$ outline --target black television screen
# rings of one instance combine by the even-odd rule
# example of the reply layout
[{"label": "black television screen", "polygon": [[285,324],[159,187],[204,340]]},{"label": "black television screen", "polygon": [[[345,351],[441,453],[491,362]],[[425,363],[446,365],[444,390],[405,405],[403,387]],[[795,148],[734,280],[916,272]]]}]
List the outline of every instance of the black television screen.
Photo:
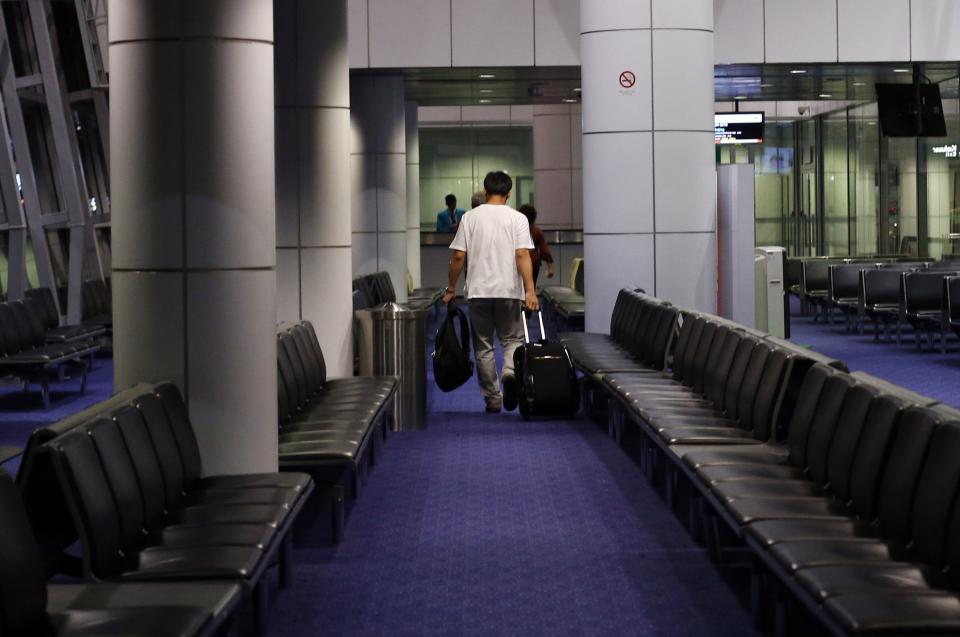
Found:
[{"label": "black television screen", "polygon": [[736,113],[715,113],[715,144],[757,144],[763,142],[764,130],[764,112],[740,112]]},{"label": "black television screen", "polygon": [[937,84],[919,84],[919,104],[917,100],[917,86],[910,84],[876,84],[881,129],[885,137],[946,137],[946,129],[939,88]]}]

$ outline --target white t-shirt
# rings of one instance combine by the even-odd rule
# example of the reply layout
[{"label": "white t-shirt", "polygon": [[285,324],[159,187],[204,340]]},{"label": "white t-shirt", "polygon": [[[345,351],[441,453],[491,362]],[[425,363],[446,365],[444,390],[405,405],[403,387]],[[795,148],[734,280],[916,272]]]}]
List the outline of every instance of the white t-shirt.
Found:
[{"label": "white t-shirt", "polygon": [[468,263],[466,281],[468,298],[493,298],[524,299],[523,282],[516,265],[516,249],[533,249],[528,220],[525,216],[507,205],[484,204],[469,211],[463,217],[450,248],[467,253]]}]

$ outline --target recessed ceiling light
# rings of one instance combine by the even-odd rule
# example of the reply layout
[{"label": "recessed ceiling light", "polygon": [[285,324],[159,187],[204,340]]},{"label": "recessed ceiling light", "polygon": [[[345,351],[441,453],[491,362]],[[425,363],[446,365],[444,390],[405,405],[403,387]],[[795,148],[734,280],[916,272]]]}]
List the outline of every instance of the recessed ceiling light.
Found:
[{"label": "recessed ceiling light", "polygon": [[734,97],[735,100],[744,100],[748,97],[744,95],[739,95]]},{"label": "recessed ceiling light", "polygon": [[494,74],[485,73],[483,74],[479,74],[479,79],[493,79],[497,76]]},{"label": "recessed ceiling light", "polygon": [[481,89],[480,88],[479,93],[484,94],[488,94],[493,93],[493,89]]},{"label": "recessed ceiling light", "polygon": [[807,71],[804,69],[793,69],[789,72],[792,74],[805,74]]},{"label": "recessed ceiling light", "polygon": [[487,104],[491,103],[491,100],[489,99],[481,99],[479,100],[478,100],[480,104]]},{"label": "recessed ceiling light", "polygon": [[762,88],[768,88],[773,86],[773,84],[769,83],[761,83],[760,86]]},{"label": "recessed ceiling light", "polygon": [[876,124],[876,122],[874,121],[869,121],[868,120],[867,125],[871,126],[875,126]]},{"label": "recessed ceiling light", "polygon": [[573,89],[573,91],[578,93],[583,91],[581,87],[577,87]]},{"label": "recessed ceiling light", "polygon": [[564,97],[563,102],[573,104],[573,103],[577,103],[577,100],[572,98],[565,98]]},{"label": "recessed ceiling light", "polygon": [[865,86],[867,84],[864,82],[854,82],[853,81],[852,86],[857,87]]},{"label": "recessed ceiling light", "polygon": [[818,95],[821,98],[830,98],[834,97],[830,94],[822,93]]},{"label": "recessed ceiling light", "polygon": [[900,68],[897,68],[893,69],[894,74],[895,73],[909,73],[912,71],[909,69]]}]

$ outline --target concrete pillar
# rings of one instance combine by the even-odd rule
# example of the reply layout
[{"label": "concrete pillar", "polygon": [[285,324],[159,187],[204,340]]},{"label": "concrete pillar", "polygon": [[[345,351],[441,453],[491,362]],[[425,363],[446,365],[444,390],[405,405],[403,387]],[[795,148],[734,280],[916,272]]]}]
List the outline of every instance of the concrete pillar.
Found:
[{"label": "concrete pillar", "polygon": [[313,0],[273,0],[275,25],[276,119],[277,319],[281,321],[305,319],[314,323],[330,376],[352,375],[352,272],[350,208],[350,106],[346,0],[332,0],[320,3]]},{"label": "concrete pillar", "polygon": [[273,0],[111,0],[108,8],[111,61],[111,147],[115,387],[119,389],[139,381],[174,380],[184,393],[208,474],[277,470],[277,395],[275,317],[276,300],[274,183]]},{"label": "concrete pillar", "polygon": [[537,225],[547,229],[582,229],[583,211],[581,154],[581,105],[562,104],[558,105],[534,105],[533,110],[533,157],[535,204],[538,212]]},{"label": "concrete pillar", "polygon": [[415,101],[407,101],[405,106],[406,124],[405,130],[406,154],[406,198],[407,220],[406,226],[407,248],[407,268],[411,276],[413,289],[421,288],[420,245],[420,173],[418,125],[419,127],[418,108]]},{"label": "concrete pillar", "polygon": [[716,307],[716,186],[713,132],[713,3],[709,0],[612,0],[581,3],[581,42],[583,105],[583,176],[585,251],[586,329],[606,332],[618,289],[635,285],[677,304],[713,312]]},{"label": "concrete pillar", "polygon": [[387,270],[391,277],[400,302],[406,301],[407,250],[406,163],[404,82],[400,74],[380,75],[354,75],[351,80],[350,93],[352,136],[351,154],[352,190],[352,248],[354,276]]}]

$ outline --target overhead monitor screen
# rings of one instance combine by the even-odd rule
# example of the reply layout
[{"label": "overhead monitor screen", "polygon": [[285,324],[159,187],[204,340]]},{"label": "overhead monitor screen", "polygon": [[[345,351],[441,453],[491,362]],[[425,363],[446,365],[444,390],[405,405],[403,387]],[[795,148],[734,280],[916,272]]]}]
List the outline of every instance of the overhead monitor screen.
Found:
[{"label": "overhead monitor screen", "polygon": [[943,137],[947,134],[939,87],[935,84],[876,84],[880,123],[883,134],[887,137]]},{"label": "overhead monitor screen", "polygon": [[764,112],[741,112],[737,113],[715,113],[715,144],[758,144],[763,142],[764,128]]}]

